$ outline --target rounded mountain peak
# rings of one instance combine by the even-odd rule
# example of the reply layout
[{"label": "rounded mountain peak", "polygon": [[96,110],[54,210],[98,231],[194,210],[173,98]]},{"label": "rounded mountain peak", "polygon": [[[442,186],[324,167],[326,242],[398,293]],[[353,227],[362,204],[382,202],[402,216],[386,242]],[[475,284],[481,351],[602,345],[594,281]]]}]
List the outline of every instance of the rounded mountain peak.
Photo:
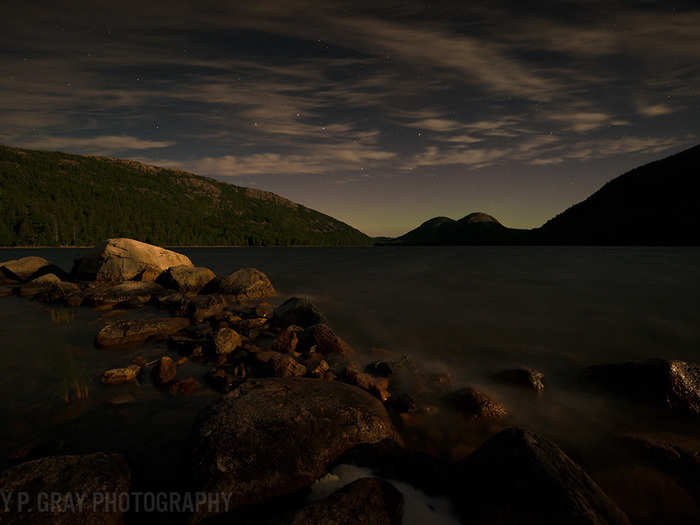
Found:
[{"label": "rounded mountain peak", "polygon": [[481,223],[491,223],[500,224],[500,222],[492,216],[485,213],[479,212],[474,212],[476,213],[471,213],[464,217],[459,222],[470,224]]}]

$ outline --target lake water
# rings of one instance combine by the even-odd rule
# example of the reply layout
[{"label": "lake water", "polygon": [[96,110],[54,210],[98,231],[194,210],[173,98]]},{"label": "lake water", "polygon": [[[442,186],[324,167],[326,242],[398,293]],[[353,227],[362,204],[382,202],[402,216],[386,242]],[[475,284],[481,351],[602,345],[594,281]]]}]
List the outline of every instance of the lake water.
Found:
[{"label": "lake water", "polygon": [[[523,424],[558,440],[566,450],[583,460],[594,437],[626,430],[664,432],[695,441],[700,437],[698,425],[640,419],[638,414],[615,401],[579,388],[580,371],[589,364],[656,357],[700,362],[700,248],[529,247],[378,247],[374,248],[204,248],[180,249],[197,265],[209,267],[220,275],[251,265],[267,273],[280,293],[279,301],[291,295],[306,296],[319,305],[338,333],[362,352],[375,347],[398,351],[451,374],[456,385],[470,384],[484,389],[509,407],[513,424]],[[6,423],[0,430],[0,458],[29,443],[45,444],[51,451],[72,452],[114,449],[128,451],[146,471],[153,472],[175,464],[195,413],[217,396],[207,390],[172,400],[146,384],[107,388],[98,381],[105,368],[124,366],[132,356],[159,357],[165,347],[154,345],[117,352],[94,349],[93,337],[102,325],[101,313],[82,308],[67,312],[16,297],[0,298],[0,414]],[[538,399],[490,382],[490,373],[516,365],[529,365],[546,374],[546,392]],[[68,270],[81,249],[12,250],[0,250],[2,261],[32,254],[43,256]],[[588,460],[606,490],[616,490],[617,475]],[[131,392],[139,402],[125,407],[110,407],[104,403],[117,392]],[[85,401],[65,403],[77,385],[90,391]],[[187,371],[200,378],[207,369],[191,363]]]}]

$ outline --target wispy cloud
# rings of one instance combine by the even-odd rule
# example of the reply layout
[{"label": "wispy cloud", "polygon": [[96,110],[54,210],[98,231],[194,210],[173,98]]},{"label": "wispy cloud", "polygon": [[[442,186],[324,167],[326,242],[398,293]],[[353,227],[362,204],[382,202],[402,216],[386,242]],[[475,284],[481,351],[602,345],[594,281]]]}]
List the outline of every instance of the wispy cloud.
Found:
[{"label": "wispy cloud", "polygon": [[79,150],[87,153],[94,154],[112,153],[117,151],[144,150],[163,148],[174,146],[177,142],[169,141],[161,141],[147,140],[131,136],[98,136],[85,138],[75,137],[49,137],[25,140],[20,142],[19,145],[27,148],[57,150]]}]

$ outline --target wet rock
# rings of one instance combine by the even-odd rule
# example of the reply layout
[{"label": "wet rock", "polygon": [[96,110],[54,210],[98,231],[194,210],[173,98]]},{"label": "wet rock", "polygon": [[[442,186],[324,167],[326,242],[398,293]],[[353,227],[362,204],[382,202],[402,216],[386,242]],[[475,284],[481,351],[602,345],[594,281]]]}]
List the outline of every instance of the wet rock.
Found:
[{"label": "wet rock", "polygon": [[189,302],[187,308],[188,315],[192,318],[195,323],[201,323],[205,320],[220,315],[232,302],[226,297],[215,293],[210,295],[202,295],[193,297]]},{"label": "wet rock", "polygon": [[278,359],[272,361],[272,366],[274,377],[303,377],[307,372],[307,368],[293,357],[285,354]]},{"label": "wet rock", "polygon": [[54,303],[59,302],[71,294],[79,293],[80,289],[75,283],[65,282],[53,273],[49,273],[31,280],[19,288],[18,294],[23,297],[32,297],[43,302],[50,303]]},{"label": "wet rock", "polygon": [[389,385],[389,379],[382,377],[374,377],[369,374],[360,372],[359,370],[352,368],[345,369],[344,379],[349,383],[359,387],[371,393],[377,397],[382,401],[385,402],[391,397],[388,389]]},{"label": "wet rock", "polygon": [[540,392],[544,390],[544,374],[534,369],[526,367],[520,367],[522,368],[509,369],[499,372],[494,375],[494,379],[500,382],[511,385],[521,387],[532,390],[536,392]]},{"label": "wet rock", "polygon": [[295,325],[290,325],[279,334],[273,343],[271,348],[275,351],[285,353],[294,353],[299,342],[299,337],[303,332],[303,328]]},{"label": "wet rock", "polygon": [[678,412],[696,416],[700,415],[700,366],[682,361],[654,359],[652,360],[590,366],[586,371],[587,377],[593,382],[618,394]]},{"label": "wet rock", "polygon": [[392,374],[392,368],[390,363],[385,361],[375,361],[366,365],[365,370],[368,373],[375,376],[384,377],[390,377]]},{"label": "wet rock", "polygon": [[588,475],[555,444],[530,432],[516,428],[509,428],[495,435],[460,464],[458,469],[459,479],[453,490],[454,502],[458,507],[465,522],[477,524],[513,523],[526,524],[557,524],[566,523],[589,524],[629,524],[628,518]]},{"label": "wet rock", "polygon": [[[19,511],[16,498],[6,511],[1,514],[0,521],[4,524],[43,525],[49,523],[53,525],[119,525],[123,523],[123,516],[117,505],[110,506],[106,504],[109,500],[118,500],[120,494],[128,492],[131,485],[131,473],[123,456],[119,454],[96,453],[87,455],[47,457],[31,461],[12,467],[0,474],[0,491],[5,494],[26,494],[31,502],[29,506],[36,508],[41,499],[53,494],[61,495],[62,499],[58,505],[48,507],[45,512]],[[78,497],[86,503],[76,511]],[[68,494],[73,498],[74,507],[70,505]]]},{"label": "wet rock", "polygon": [[116,305],[124,303],[129,303],[139,305],[147,304],[154,296],[165,294],[165,289],[157,283],[145,281],[128,281],[116,285],[96,288],[93,288],[86,297],[87,301],[96,306],[105,305]]},{"label": "wet rock", "polygon": [[176,362],[176,366],[179,367],[183,365],[189,361],[189,359],[188,358],[183,356],[184,357],[180,357]]},{"label": "wet rock", "polygon": [[322,378],[326,376],[330,369],[328,362],[323,359],[317,358],[312,358],[306,364],[308,375],[315,378]]},{"label": "wet rock", "polygon": [[306,345],[316,346],[318,352],[326,356],[335,354],[341,356],[350,357],[354,356],[354,350],[338,336],[334,332],[327,324],[317,324],[309,327],[304,331],[303,338]]},{"label": "wet rock", "polygon": [[165,338],[185,328],[189,325],[189,319],[174,317],[167,318],[158,318],[131,320],[118,320],[107,323],[98,333],[96,339],[96,345],[100,347],[105,347],[140,343],[149,340]]},{"label": "wet rock", "polygon": [[5,297],[10,296],[14,294],[15,287],[13,286],[8,286],[2,285],[4,286],[0,286],[0,297]]},{"label": "wet rock", "polygon": [[498,420],[506,416],[508,412],[502,404],[492,399],[487,394],[470,387],[465,387],[452,392],[445,396],[444,400],[447,405],[459,412],[468,419]]},{"label": "wet rock", "polygon": [[35,256],[30,256],[15,260],[7,261],[0,264],[0,273],[4,279],[10,282],[26,282],[46,274],[53,273],[61,280],[65,280],[67,276],[65,272],[44,258]]},{"label": "wet rock", "polygon": [[232,352],[241,345],[242,340],[240,335],[234,330],[230,328],[220,328],[214,337],[214,345],[216,353],[220,355],[230,354]]},{"label": "wet rock", "polygon": [[202,267],[194,267],[187,265],[172,266],[162,273],[157,279],[158,283],[167,288],[175,290],[182,293],[197,293],[209,285],[216,279],[216,275],[210,269]]},{"label": "wet rock", "polygon": [[381,403],[363,390],[341,383],[302,378],[248,379],[201,414],[195,426],[191,456],[192,473],[196,489],[213,492],[225,492],[231,495],[231,508],[258,503],[293,492],[310,485],[323,474],[334,460],[354,446],[396,437],[390,419]]},{"label": "wet rock", "polygon": [[87,254],[75,261],[72,272],[75,278],[79,280],[114,281],[127,281],[132,280],[153,281],[164,271],[173,266],[193,266],[189,258],[184,255],[163,248],[127,238],[111,238],[98,245]]},{"label": "wet rock", "polygon": [[102,377],[102,384],[123,384],[135,380],[138,376],[142,368],[134,363],[128,366],[129,367],[112,369],[105,371]]},{"label": "wet rock", "polygon": [[298,510],[286,514],[267,523],[272,525],[402,525],[404,497],[392,484],[376,478],[362,478],[347,485],[323,499],[309,504]]},{"label": "wet rock", "polygon": [[193,377],[189,377],[184,379],[175,381],[170,384],[168,391],[171,395],[179,395],[191,393],[199,389],[201,384]]},{"label": "wet rock", "polygon": [[274,308],[271,304],[266,302],[263,302],[256,305],[254,309],[254,313],[255,317],[263,317],[269,319],[273,316]]},{"label": "wet rock", "polygon": [[136,356],[138,357],[134,357],[131,361],[131,363],[139,366],[143,368],[143,367],[147,366],[148,362],[145,358],[141,356]]},{"label": "wet rock", "polygon": [[262,299],[276,295],[276,292],[269,279],[264,273],[254,268],[246,268],[234,272],[221,279],[219,286],[221,293],[233,295],[246,300]]},{"label": "wet rock", "polygon": [[700,502],[700,451],[687,448],[673,443],[642,435],[626,435],[617,438],[618,443],[622,445],[627,453],[631,453],[665,474],[678,481],[696,500]]},{"label": "wet rock", "polygon": [[326,318],[316,306],[306,299],[294,297],[284,302],[283,304],[276,308],[273,314],[273,322],[279,326],[284,327],[291,325],[297,325],[306,328],[318,324],[327,323]]},{"label": "wet rock", "polygon": [[164,385],[171,382],[175,379],[177,372],[177,367],[174,361],[169,356],[163,356],[153,369],[153,378],[155,383],[160,386]]}]

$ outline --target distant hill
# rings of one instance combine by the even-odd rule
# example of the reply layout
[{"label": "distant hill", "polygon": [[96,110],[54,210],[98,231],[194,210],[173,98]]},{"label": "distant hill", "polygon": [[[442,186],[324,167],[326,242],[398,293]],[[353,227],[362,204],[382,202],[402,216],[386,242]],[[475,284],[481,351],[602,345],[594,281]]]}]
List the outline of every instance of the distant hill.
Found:
[{"label": "distant hill", "polygon": [[665,245],[700,245],[700,146],[696,146],[680,153],[635,169],[612,180],[584,201],[573,206],[538,228],[531,230],[508,229],[489,215],[478,213],[469,215],[458,221],[445,217],[436,217],[404,235],[385,243],[416,245],[512,244]]},{"label": "distant hill", "polygon": [[472,213],[456,221],[447,217],[437,217],[424,222],[421,226],[394,240],[392,243],[412,245],[459,245],[482,244],[517,244],[526,242],[530,231],[507,228],[493,217],[484,213]]},{"label": "distant hill", "polygon": [[588,198],[563,212],[547,222],[536,232],[539,238],[556,243],[587,244],[700,245],[700,145],[677,154],[642,166],[613,179]]},{"label": "distant hill", "polygon": [[0,146],[0,245],[90,245],[109,237],[129,237],[160,245],[368,245],[373,241],[361,232],[340,221],[269,192],[236,186],[193,174],[117,159],[28,150]]}]

